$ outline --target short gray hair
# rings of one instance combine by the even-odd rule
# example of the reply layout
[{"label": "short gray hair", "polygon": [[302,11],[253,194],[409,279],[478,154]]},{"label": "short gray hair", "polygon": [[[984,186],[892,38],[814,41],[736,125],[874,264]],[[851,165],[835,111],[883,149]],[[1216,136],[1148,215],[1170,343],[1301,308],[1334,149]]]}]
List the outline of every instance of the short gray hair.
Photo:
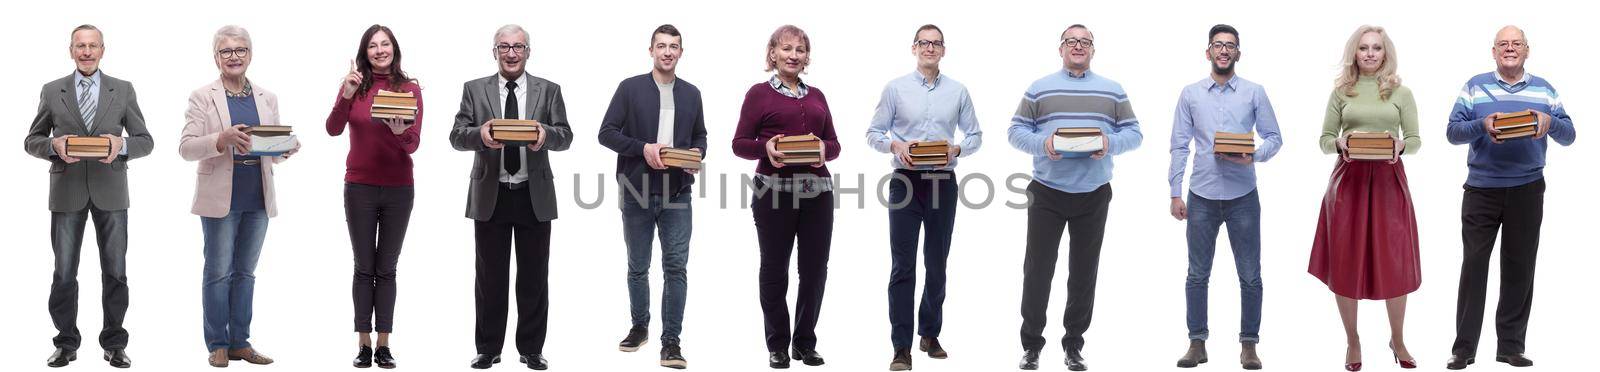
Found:
[{"label": "short gray hair", "polygon": [[102,45],[104,43],[103,38],[103,32],[101,31],[95,26],[91,24],[83,24],[74,28],[69,35],[69,45],[73,42],[73,38],[79,31],[83,31],[87,30],[96,32],[100,36]]},{"label": "short gray hair", "polygon": [[247,30],[237,25],[226,25],[216,31],[214,38],[213,49],[219,47],[222,42],[227,39],[232,39],[244,42],[246,48],[252,48],[252,42],[249,34]]},{"label": "short gray hair", "polygon": [[519,33],[522,35],[524,44],[531,44],[529,35],[521,26],[514,24],[508,24],[499,28],[494,35],[494,40],[497,44],[500,36],[507,35],[514,33]]}]

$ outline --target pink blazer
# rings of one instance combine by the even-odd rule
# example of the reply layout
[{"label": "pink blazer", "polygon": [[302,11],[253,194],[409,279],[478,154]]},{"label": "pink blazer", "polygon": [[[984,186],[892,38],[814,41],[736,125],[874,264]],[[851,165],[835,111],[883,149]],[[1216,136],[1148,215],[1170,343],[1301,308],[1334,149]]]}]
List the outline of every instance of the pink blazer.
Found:
[{"label": "pink blazer", "polygon": [[[199,161],[192,213],[203,217],[222,218],[230,212],[232,184],[234,167],[232,154],[217,151],[216,145],[219,133],[233,122],[228,110],[226,92],[222,83],[219,79],[192,92],[185,115],[186,121],[179,144],[179,152],[182,158],[189,161]],[[260,86],[252,84],[261,124],[281,124],[278,111],[277,96]],[[265,208],[269,217],[276,216],[275,197],[273,177],[273,164],[283,162],[285,158],[281,156],[262,162],[261,167]]]}]

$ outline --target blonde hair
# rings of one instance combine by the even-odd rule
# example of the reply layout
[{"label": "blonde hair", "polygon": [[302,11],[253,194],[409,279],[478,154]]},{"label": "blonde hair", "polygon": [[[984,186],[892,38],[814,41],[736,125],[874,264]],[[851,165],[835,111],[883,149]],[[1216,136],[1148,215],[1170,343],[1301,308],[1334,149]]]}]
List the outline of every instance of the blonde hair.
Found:
[{"label": "blonde hair", "polygon": [[1336,88],[1349,98],[1358,96],[1355,86],[1361,74],[1355,55],[1358,50],[1362,37],[1368,33],[1376,33],[1380,36],[1385,57],[1383,63],[1375,73],[1379,86],[1380,99],[1387,100],[1395,89],[1400,86],[1400,78],[1397,74],[1398,58],[1393,42],[1382,27],[1369,25],[1363,25],[1352,34],[1345,46],[1341,66],[1342,70],[1336,81]]},{"label": "blonde hair", "polygon": [[808,66],[810,61],[809,52],[811,48],[809,37],[806,32],[794,25],[783,25],[773,32],[769,40],[766,51],[765,60],[765,71],[772,71],[777,69],[777,65],[772,56],[773,51],[777,48],[782,38],[787,37],[795,37],[799,39],[808,53],[806,57],[801,63],[803,65],[802,72],[804,72],[804,66]]}]

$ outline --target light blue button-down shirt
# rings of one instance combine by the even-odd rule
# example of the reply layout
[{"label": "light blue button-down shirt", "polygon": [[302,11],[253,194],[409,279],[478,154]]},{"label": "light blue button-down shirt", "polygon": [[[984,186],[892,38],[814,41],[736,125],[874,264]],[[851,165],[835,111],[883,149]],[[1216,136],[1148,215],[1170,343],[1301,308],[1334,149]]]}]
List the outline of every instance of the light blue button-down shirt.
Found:
[{"label": "light blue button-down shirt", "polygon": [[1263,88],[1259,85],[1236,76],[1221,85],[1209,77],[1183,89],[1177,104],[1171,136],[1171,165],[1169,171],[1169,181],[1172,197],[1182,197],[1183,179],[1190,152],[1193,153],[1194,172],[1191,177],[1190,191],[1201,197],[1214,200],[1229,200],[1244,196],[1256,188],[1254,164],[1242,165],[1219,158],[1213,152],[1214,134],[1218,131],[1236,133],[1255,132],[1260,139],[1253,157],[1256,162],[1265,162],[1274,156],[1281,147],[1282,140],[1273,108]]},{"label": "light blue button-down shirt", "polygon": [[[959,157],[966,157],[976,152],[982,144],[982,132],[979,127],[971,98],[964,86],[942,74],[936,76],[930,85],[920,71],[915,71],[910,74],[890,81],[886,84],[866,134],[869,145],[878,152],[890,153],[892,141],[910,142],[943,140],[960,147]],[[894,168],[912,169],[907,165],[903,164],[898,157],[891,157],[891,163]],[[958,145],[953,139],[957,128],[964,134]],[[920,166],[915,169],[933,169],[938,167]],[[957,163],[953,161],[947,166],[953,168]]]}]

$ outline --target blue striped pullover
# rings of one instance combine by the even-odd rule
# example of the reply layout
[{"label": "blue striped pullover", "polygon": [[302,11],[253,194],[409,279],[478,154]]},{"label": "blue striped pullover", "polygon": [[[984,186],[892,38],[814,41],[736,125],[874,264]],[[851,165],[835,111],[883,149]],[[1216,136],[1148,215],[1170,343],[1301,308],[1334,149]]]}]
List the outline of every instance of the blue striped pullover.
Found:
[{"label": "blue striped pullover", "polygon": [[[1496,71],[1473,76],[1464,86],[1453,108],[1447,130],[1448,140],[1453,144],[1469,144],[1467,185],[1482,188],[1501,188],[1523,185],[1541,179],[1549,138],[1564,146],[1572,145],[1576,135],[1571,119],[1566,112],[1555,89],[1545,79],[1526,73],[1519,83],[1509,84],[1499,77]],[[1495,145],[1481,121],[1490,114],[1515,112],[1529,109],[1546,113],[1551,117],[1547,137],[1536,139],[1530,137],[1510,140]]]},{"label": "blue striped pullover", "polygon": [[[1089,71],[1080,76],[1074,76],[1064,69],[1033,82],[1021,101],[1008,130],[1008,140],[1013,147],[1033,156],[1033,179],[1048,187],[1070,193],[1084,193],[1093,191],[1112,180],[1113,156],[1136,149],[1142,141],[1141,131],[1127,95],[1120,84]],[[1097,161],[1084,154],[1063,154],[1062,160],[1050,160],[1044,147],[1045,138],[1053,134],[1057,128],[1079,128],[1084,127],[1099,128],[1108,140],[1107,157]]]}]

